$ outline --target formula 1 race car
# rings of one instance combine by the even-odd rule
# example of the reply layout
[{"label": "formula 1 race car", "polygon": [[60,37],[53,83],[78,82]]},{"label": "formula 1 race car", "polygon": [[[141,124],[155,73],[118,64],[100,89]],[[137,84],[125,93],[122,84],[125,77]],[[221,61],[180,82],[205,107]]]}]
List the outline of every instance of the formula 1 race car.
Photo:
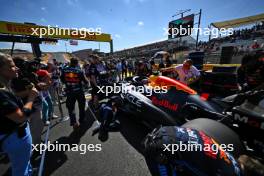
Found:
[{"label": "formula 1 race car", "polygon": [[[139,122],[145,125],[150,130],[160,126],[180,126],[184,124],[192,122],[192,126],[197,126],[195,124],[199,124],[198,129],[201,125],[203,130],[215,131],[214,133],[217,139],[222,138],[224,143],[231,142],[237,144],[236,151],[233,152],[237,155],[246,152],[257,158],[264,158],[264,149],[263,151],[264,141],[263,135],[264,127],[264,109],[263,105],[264,97],[264,91],[260,91],[243,93],[227,97],[223,99],[210,98],[199,95],[198,93],[187,86],[175,80],[162,76],[155,76],[157,77],[144,78],[134,77],[127,82],[122,84],[125,90],[118,94],[118,99],[122,101],[122,105],[119,106],[117,116],[124,117],[131,117],[135,122]],[[153,90],[157,87],[166,87],[166,92],[156,92]],[[221,128],[230,129],[220,134],[217,129]],[[196,123],[194,119],[199,119],[201,118],[206,119],[202,122]],[[139,91],[140,86],[143,86],[147,94]],[[219,128],[213,127],[216,125],[209,125],[217,121]],[[149,94],[150,90],[152,91],[151,95]],[[210,123],[205,123],[210,121]]]}]

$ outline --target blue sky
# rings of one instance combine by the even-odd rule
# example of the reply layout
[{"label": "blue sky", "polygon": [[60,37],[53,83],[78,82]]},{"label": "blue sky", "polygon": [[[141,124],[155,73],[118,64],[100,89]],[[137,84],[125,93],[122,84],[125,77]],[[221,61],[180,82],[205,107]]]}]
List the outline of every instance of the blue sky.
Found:
[{"label": "blue sky", "polygon": [[[201,28],[207,27],[212,22],[225,20],[252,15],[264,12],[264,0],[220,0],[216,1],[210,0],[92,0],[12,0],[0,0],[0,20],[16,22],[31,22],[42,25],[47,25],[72,28],[101,28],[103,33],[108,33],[112,35],[114,46],[114,50],[118,50],[135,46],[167,38],[164,34],[164,30],[167,26],[169,21],[177,18],[172,18],[173,14],[180,10],[188,9],[192,9],[192,13],[197,13],[201,7],[202,11]],[[79,41],[79,46],[71,46],[67,44],[68,51],[73,51],[88,48],[98,49],[100,47],[101,51],[109,52],[109,45],[106,43]],[[61,41],[56,45],[41,45],[42,51],[65,51],[65,41]],[[30,45],[26,44],[17,44],[16,48],[30,49]],[[0,43],[0,48],[11,48],[11,43]],[[201,40],[205,40],[209,37],[201,36]],[[198,17],[194,19],[198,22]]]}]

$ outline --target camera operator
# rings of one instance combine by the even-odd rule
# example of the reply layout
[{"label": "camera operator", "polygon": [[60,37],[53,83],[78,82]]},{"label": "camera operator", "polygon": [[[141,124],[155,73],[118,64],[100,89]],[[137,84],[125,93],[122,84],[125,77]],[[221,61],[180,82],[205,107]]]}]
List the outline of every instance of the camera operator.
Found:
[{"label": "camera operator", "polygon": [[20,98],[16,97],[11,88],[10,83],[12,79],[18,77],[18,69],[15,65],[12,58],[8,55],[0,54],[0,115],[1,113],[0,122],[0,146],[3,151],[7,153],[11,163],[12,171],[12,176],[31,175],[32,171],[30,162],[31,150],[31,146],[32,142],[31,133],[29,129],[28,120],[33,108],[33,103],[37,96],[38,98],[38,91],[32,86],[20,93],[20,96],[27,97],[24,105]]},{"label": "camera operator", "polygon": [[[15,65],[19,68],[18,73],[18,77],[14,78],[11,83],[12,89],[16,95],[17,96],[21,98],[24,104],[28,97],[23,94],[24,91],[33,88],[31,87],[35,87],[39,91],[43,89],[41,84],[43,83],[39,82],[38,77],[36,73],[40,66],[40,59],[35,59],[31,61],[27,61],[20,57],[14,57],[13,61],[14,61]],[[44,123],[42,121],[42,98],[40,94],[38,97],[36,97],[33,103],[33,110],[29,119],[30,119],[30,128],[32,136],[33,143],[38,145],[41,141],[41,134],[44,127]]]}]

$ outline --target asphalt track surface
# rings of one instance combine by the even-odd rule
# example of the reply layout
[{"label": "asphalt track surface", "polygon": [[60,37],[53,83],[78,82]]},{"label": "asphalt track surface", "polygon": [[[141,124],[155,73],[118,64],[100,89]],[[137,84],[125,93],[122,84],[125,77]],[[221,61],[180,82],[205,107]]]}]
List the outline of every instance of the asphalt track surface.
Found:
[{"label": "asphalt track surface", "polygon": [[[87,151],[86,154],[80,154],[82,151],[55,151],[47,152],[46,155],[43,175],[66,176],[82,176],[86,175],[93,176],[149,176],[150,174],[144,158],[140,153],[140,142],[145,135],[146,132],[142,130],[142,125],[135,123],[132,118],[124,117],[120,118],[121,124],[121,128],[120,132],[110,132],[108,141],[102,143],[97,139],[97,135],[91,137],[92,130],[97,124],[88,109],[86,115],[88,121],[81,127],[79,131],[74,132],[70,126],[69,121],[61,122],[57,119],[52,120],[50,127],[50,134],[49,139],[50,143],[54,143],[63,144],[102,144],[102,151]],[[0,156],[0,175],[10,175],[10,165],[6,157]],[[38,166],[40,162],[40,155],[32,158],[33,166]],[[65,114],[67,114],[65,104],[63,104],[63,110]],[[59,115],[58,107],[56,105],[55,109],[55,113]],[[42,138],[44,140],[46,129],[45,127]]]}]

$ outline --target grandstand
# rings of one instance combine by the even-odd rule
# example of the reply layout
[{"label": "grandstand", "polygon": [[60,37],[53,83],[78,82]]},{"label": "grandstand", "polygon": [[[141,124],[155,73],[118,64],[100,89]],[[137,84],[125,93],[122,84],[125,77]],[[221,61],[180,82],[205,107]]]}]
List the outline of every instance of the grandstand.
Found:
[{"label": "grandstand", "polygon": [[[264,14],[261,14],[252,16],[241,18],[220,22],[212,23],[211,26],[218,28],[235,28],[233,35],[214,38],[209,41],[205,42],[200,41],[198,46],[198,50],[205,52],[205,62],[210,63],[216,64],[220,63],[221,56],[223,47],[233,47],[232,58],[230,64],[240,64],[242,58],[244,54],[259,48],[252,48],[256,40],[260,48],[264,46]],[[153,56],[157,51],[168,51],[171,55],[173,60],[177,60],[179,64],[186,58],[188,57],[188,53],[195,49],[195,39],[190,36],[186,36],[181,38],[181,43],[179,38],[171,40],[164,40],[156,41],[133,47],[114,52],[113,55],[114,58],[137,58],[144,57],[149,58]],[[240,29],[237,28],[240,27]]]},{"label": "grandstand", "polygon": [[165,40],[161,40],[147,43],[134,47],[128,48],[123,50],[117,51],[113,53],[113,57],[118,58],[131,58],[133,59],[143,57],[149,58],[153,56],[156,52],[161,51],[167,51],[172,54],[172,58],[176,60],[176,53],[180,51],[184,51],[193,49],[195,45],[195,39],[190,36],[185,36],[187,37],[182,37],[181,42],[179,39]]},{"label": "grandstand", "polygon": [[[240,64],[242,59],[243,55],[252,51],[257,50],[264,47],[264,14],[260,14],[252,16],[241,18],[220,22],[212,23],[211,25],[219,29],[222,28],[235,28],[233,35],[215,38],[207,42],[199,42],[199,49],[205,51],[206,55],[206,62],[213,63],[219,63],[223,47],[233,47],[231,63],[234,64]],[[257,42],[257,47],[253,46]]]}]

